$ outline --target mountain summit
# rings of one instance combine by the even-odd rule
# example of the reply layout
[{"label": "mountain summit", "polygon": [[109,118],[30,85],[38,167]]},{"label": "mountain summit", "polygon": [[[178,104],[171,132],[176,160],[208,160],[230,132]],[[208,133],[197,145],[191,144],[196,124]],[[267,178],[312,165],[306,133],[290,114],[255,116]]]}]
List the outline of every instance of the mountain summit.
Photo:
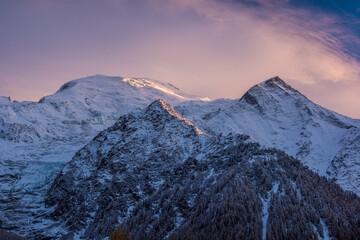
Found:
[{"label": "mountain summit", "polygon": [[284,89],[282,90],[288,91],[299,92],[293,88],[280,78],[277,76],[272,78],[271,78],[255,86],[259,86],[270,89],[279,88]]},{"label": "mountain summit", "polygon": [[271,93],[275,94],[282,92],[285,92],[289,94],[303,95],[293,88],[288,84],[277,76],[276,76],[260,83],[254,86],[247,91],[245,95],[250,94],[255,94],[262,91],[269,92],[273,92]]},{"label": "mountain summit", "polygon": [[184,122],[185,126],[186,124],[193,127],[197,133],[202,134],[204,133],[196,127],[196,126],[185,118],[176,110],[169,104],[167,104],[161,99],[155,101],[147,107],[145,114],[152,117],[150,118],[160,118],[157,116],[165,114],[166,118],[171,118],[179,120]]}]

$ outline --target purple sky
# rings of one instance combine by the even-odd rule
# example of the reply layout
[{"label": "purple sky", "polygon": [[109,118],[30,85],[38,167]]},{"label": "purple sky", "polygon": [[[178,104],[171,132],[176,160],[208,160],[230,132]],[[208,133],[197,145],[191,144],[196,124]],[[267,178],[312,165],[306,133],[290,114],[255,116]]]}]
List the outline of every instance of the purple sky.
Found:
[{"label": "purple sky", "polygon": [[311,9],[290,7],[281,3],[287,0],[251,0],[235,2],[228,0],[97,0],[2,0],[0,4],[0,95],[9,96],[17,100],[37,100],[56,91],[63,83],[76,78],[97,74],[124,76],[147,77],[174,84],[186,92],[212,98],[239,98],[253,85],[274,76],[278,75],[318,104],[354,118],[360,118],[360,63],[343,44],[344,40],[359,45],[359,38],[341,24],[343,20],[338,15]]}]

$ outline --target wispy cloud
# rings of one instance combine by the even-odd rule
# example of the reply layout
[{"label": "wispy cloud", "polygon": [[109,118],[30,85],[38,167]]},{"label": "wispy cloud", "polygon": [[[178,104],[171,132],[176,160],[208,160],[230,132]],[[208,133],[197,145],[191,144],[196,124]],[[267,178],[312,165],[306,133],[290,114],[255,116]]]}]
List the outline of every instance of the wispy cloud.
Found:
[{"label": "wispy cloud", "polygon": [[[284,1],[269,1],[265,0],[253,1],[240,1],[236,2],[230,1],[213,1],[197,0],[185,1],[172,1],[172,4],[184,9],[191,10],[204,17],[214,32],[212,34],[224,36],[225,41],[218,44],[226,44],[221,54],[227,51],[225,62],[217,62],[220,66],[224,64],[229,65],[229,71],[221,73],[227,80],[228,88],[224,88],[224,92],[218,91],[222,96],[226,96],[227,91],[233,98],[235,93],[229,90],[230,86],[237,86],[245,89],[248,83],[254,83],[270,75],[279,75],[303,89],[319,103],[343,113],[359,117],[360,106],[354,102],[360,102],[360,98],[357,92],[351,89],[358,89],[360,85],[360,64],[355,56],[360,53],[351,52],[346,47],[345,43],[352,43],[357,46],[360,42],[358,37],[343,25],[343,19],[336,15],[332,15],[304,9],[293,8]],[[331,95],[338,96],[335,102]],[[326,88],[326,92],[320,90]],[[349,108],[349,103],[353,104]]]},{"label": "wispy cloud", "polygon": [[[284,4],[287,0],[254,0],[250,2],[258,4],[248,6],[249,1],[227,2],[200,0],[184,1],[171,1],[181,7],[191,9],[208,20],[219,34],[222,34],[228,38],[239,42],[228,47],[236,49],[244,46],[256,54],[256,59],[259,64],[267,66],[267,60],[272,58],[272,70],[284,73],[290,78],[295,78],[310,83],[322,80],[335,82],[359,79],[360,75],[359,62],[348,53],[344,45],[345,40],[360,43],[358,37],[348,32],[346,28],[337,25],[343,20],[337,16],[301,9],[296,9]],[[246,62],[249,56],[244,55],[237,58]]]}]

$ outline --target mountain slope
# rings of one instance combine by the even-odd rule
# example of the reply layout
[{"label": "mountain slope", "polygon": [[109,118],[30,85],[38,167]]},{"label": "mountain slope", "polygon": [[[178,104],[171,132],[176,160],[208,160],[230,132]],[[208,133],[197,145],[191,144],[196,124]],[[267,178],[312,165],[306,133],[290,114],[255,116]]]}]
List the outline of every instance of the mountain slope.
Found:
[{"label": "mountain slope", "polygon": [[275,238],[280,235],[288,238],[331,237],[346,239],[360,234],[358,226],[360,205],[360,199],[354,194],[346,193],[336,184],[310,171],[298,161],[275,149],[264,149],[245,135],[229,135],[221,138],[208,135],[202,132],[170,106],[158,99],[142,112],[122,116],[115,125],[102,132],[74,156],[57,177],[47,195],[46,202],[51,208],[52,219],[67,223],[58,234],[67,234],[86,239],[101,239],[107,236],[115,226],[119,224],[136,239],[221,239],[244,238],[260,239],[264,237]]},{"label": "mountain slope", "polygon": [[[204,134],[169,105],[165,104],[162,100],[157,100],[142,112],[122,116],[115,125],[102,132],[76,154],[60,173],[54,182],[47,195],[46,204],[55,207],[52,215],[57,219],[62,219],[72,229],[85,231],[81,234],[89,239],[93,239],[100,235],[109,234],[119,217],[126,217],[127,212],[146,196],[150,195],[154,191],[164,182],[174,168],[202,149],[202,142],[210,137]],[[63,200],[70,196],[69,201]]]},{"label": "mountain slope", "polygon": [[193,102],[182,103],[177,109],[203,130],[217,135],[222,134],[235,133],[248,134],[255,138],[258,142],[265,146],[278,148],[299,159],[306,165],[320,174],[330,177],[335,177],[344,188],[360,194],[360,152],[356,150],[360,147],[359,136],[360,120],[351,119],[321,107],[312,102],[299,92],[277,77],[253,86],[242,98],[234,102],[229,106],[213,111],[200,113],[199,109],[195,107]]}]

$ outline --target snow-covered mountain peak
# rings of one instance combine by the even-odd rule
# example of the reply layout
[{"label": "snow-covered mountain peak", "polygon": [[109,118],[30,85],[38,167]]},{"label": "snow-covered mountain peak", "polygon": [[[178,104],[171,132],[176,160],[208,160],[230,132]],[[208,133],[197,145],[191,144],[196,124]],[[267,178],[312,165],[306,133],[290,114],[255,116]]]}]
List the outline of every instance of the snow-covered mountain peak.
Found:
[{"label": "snow-covered mountain peak", "polygon": [[336,178],[345,189],[352,190],[360,194],[360,185],[358,180],[358,164],[355,159],[359,157],[357,144],[360,125],[359,120],[349,118],[322,107],[313,102],[301,93],[286,83],[277,76],[256,85],[246,92],[241,99],[227,107],[219,105],[219,109],[213,108],[212,112],[203,111],[202,116],[198,111],[207,107],[200,108],[192,103],[193,110],[189,107],[178,108],[185,116],[206,132],[216,135],[220,134],[237,133],[252,135],[261,145],[278,148],[297,158],[319,174]]},{"label": "snow-covered mountain peak", "polygon": [[270,100],[277,100],[282,101],[286,98],[294,98],[303,100],[308,101],[308,99],[303,95],[280,78],[276,76],[260,83],[254,86],[248,90],[240,100],[245,101],[253,105],[256,104],[268,104]]},{"label": "snow-covered mountain peak", "polygon": [[157,99],[159,100],[156,100],[147,107],[145,113],[149,115],[150,115],[169,114],[179,119],[188,121],[185,118],[169,104],[167,104],[161,99]]},{"label": "snow-covered mountain peak", "polygon": [[[306,121],[310,119],[320,119],[332,122],[339,125],[340,119],[345,123],[349,122],[347,118],[328,110],[314,103],[301,93],[282,80],[277,76],[256,85],[249,89],[239,101],[238,105],[241,107],[250,108],[255,110],[259,113],[275,117],[278,121],[279,114],[286,113],[287,117],[298,119],[299,116]],[[343,127],[348,128],[348,125],[341,124]]]},{"label": "snow-covered mountain peak", "polygon": [[176,110],[169,104],[166,104],[162,99],[158,99],[151,104],[146,108],[145,114],[149,116],[154,119],[154,117],[157,121],[160,117],[158,117],[162,115],[168,118],[168,117],[172,117],[174,119],[179,120],[193,127],[198,134],[202,134],[204,133],[200,130],[192,123],[184,117]]},{"label": "snow-covered mountain peak", "polygon": [[279,114],[286,114],[288,117],[296,119],[303,119],[304,122],[311,121],[324,121],[337,126],[338,127],[347,129],[353,127],[354,120],[341,115],[324,108],[313,102],[301,93],[282,80],[278,77],[275,77],[256,85],[246,92],[244,96],[240,99],[239,104],[243,107],[249,107],[257,109],[258,113],[265,114],[275,117],[279,121]]},{"label": "snow-covered mountain peak", "polygon": [[270,89],[279,88],[285,91],[290,91],[299,92],[293,88],[288,84],[280,78],[277,76],[272,78],[271,78],[257,85],[259,86],[266,89]]}]

